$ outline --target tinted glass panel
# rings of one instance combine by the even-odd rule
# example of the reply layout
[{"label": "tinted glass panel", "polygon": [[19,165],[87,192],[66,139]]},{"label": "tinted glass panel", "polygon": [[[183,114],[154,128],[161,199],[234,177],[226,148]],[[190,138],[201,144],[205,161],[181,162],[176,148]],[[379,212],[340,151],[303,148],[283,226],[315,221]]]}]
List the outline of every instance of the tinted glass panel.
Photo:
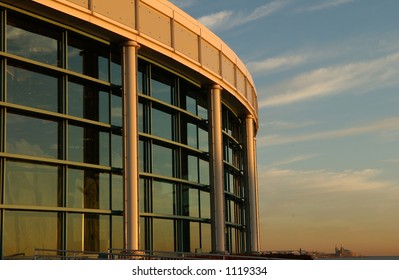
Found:
[{"label": "tinted glass panel", "polygon": [[[112,175],[112,209],[115,210],[123,210],[123,201],[123,177],[121,176],[116,175]],[[141,201],[141,196],[140,199]]]},{"label": "tinted glass panel", "polygon": [[99,121],[105,123],[109,123],[110,121],[110,103],[109,98],[110,100],[109,94],[108,92],[100,91],[99,94]]},{"label": "tinted glass panel", "polygon": [[152,129],[151,134],[154,135],[170,140],[174,140],[172,138],[172,115],[168,113],[152,108]]},{"label": "tinted glass panel", "polygon": [[67,206],[73,208],[83,208],[84,202],[84,171],[82,170],[72,169],[68,169],[68,180],[67,201]]},{"label": "tinted glass panel", "polygon": [[43,165],[6,161],[6,173],[5,202],[7,204],[43,206],[58,206],[59,196],[60,196],[59,169],[56,167]]},{"label": "tinted glass panel", "polygon": [[122,168],[123,166],[123,140],[122,136],[112,134],[112,166],[118,168]]},{"label": "tinted glass panel", "polygon": [[3,253],[3,257],[19,254],[23,256],[33,256],[35,248],[57,249],[58,218],[56,213],[46,212],[36,212],[14,211],[4,211],[4,220]]},{"label": "tinted glass panel", "polygon": [[74,126],[69,124],[68,129],[68,158],[70,161],[74,161],[83,162],[84,156],[84,131],[83,127]]},{"label": "tinted glass panel", "polygon": [[173,79],[166,74],[165,75],[161,75],[157,73],[153,74],[151,82],[151,96],[169,104],[172,104],[173,92],[174,94],[173,87]]},{"label": "tinted glass panel", "polygon": [[168,148],[156,145],[153,145],[153,173],[166,176],[172,177],[173,175],[173,150]]},{"label": "tinted glass panel", "polygon": [[152,198],[153,196],[153,213],[160,214],[166,214],[173,215],[174,211],[174,188],[173,184],[162,182],[154,181]]},{"label": "tinted glass panel", "polygon": [[109,216],[94,214],[84,214],[84,250],[87,251],[105,252],[109,249],[110,241],[110,218]]},{"label": "tinted glass panel", "polygon": [[210,181],[209,180],[209,164],[208,162],[203,160],[199,160],[200,176],[200,181],[198,181],[202,184],[209,185]]},{"label": "tinted glass panel", "polygon": [[7,137],[6,141],[7,147],[7,152],[11,153],[52,158],[58,158],[58,125],[56,122],[8,113],[7,116],[6,127]]},{"label": "tinted glass panel", "polygon": [[200,191],[200,204],[201,214],[201,218],[210,218],[210,196],[209,192]]},{"label": "tinted glass panel", "polygon": [[169,252],[174,251],[174,224],[173,220],[158,219],[154,219],[153,222],[153,250],[156,251],[164,251]]},{"label": "tinted glass panel", "polygon": [[84,250],[83,245],[82,227],[83,223],[83,214],[79,214],[71,213],[72,214],[67,214],[67,219],[66,242],[67,250],[77,250],[79,251]]},{"label": "tinted glass panel", "polygon": [[68,62],[68,69],[86,75],[104,80],[109,82],[109,61],[108,57],[107,52],[108,47],[100,43],[92,41],[76,36],[70,36],[68,39],[68,54],[67,58]]},{"label": "tinted glass panel", "polygon": [[122,85],[122,74],[121,59],[119,53],[112,53],[111,70],[111,82],[116,85]]},{"label": "tinted glass panel", "polygon": [[202,250],[200,248],[200,224],[196,222],[190,222],[190,251],[193,252],[199,252],[199,254]]},{"label": "tinted glass panel", "polygon": [[199,149],[203,151],[207,152],[209,151],[208,138],[208,132],[200,128],[198,130],[199,145]]},{"label": "tinted glass panel", "polygon": [[102,209],[106,210],[110,209],[110,179],[109,174],[105,173],[99,173],[95,171],[91,170],[80,170],[72,168],[68,170],[68,199],[67,203],[68,207],[79,208]]},{"label": "tinted glass panel", "polygon": [[68,114],[78,117],[108,123],[109,121],[109,92],[100,91],[94,87],[86,86],[71,82],[68,82]]},{"label": "tinted glass panel", "polygon": [[123,216],[113,216],[112,219],[112,236],[111,243],[112,241],[111,248],[123,248],[124,246],[124,239]]},{"label": "tinted glass panel", "polygon": [[210,252],[211,250],[211,225],[209,224],[202,223],[201,226],[201,247],[203,252]]},{"label": "tinted glass panel", "polygon": [[48,25],[43,25],[38,23],[24,17],[17,17],[9,13],[7,24],[7,33],[6,37],[7,45],[7,51],[10,53],[31,59],[48,64],[59,66],[58,53],[58,42],[60,35],[54,31],[51,30]]},{"label": "tinted glass panel", "polygon": [[189,216],[194,217],[199,217],[199,199],[198,195],[199,191],[196,189],[189,189]]},{"label": "tinted glass panel", "polygon": [[58,111],[58,82],[56,78],[33,72],[20,68],[8,65],[7,68],[7,102],[13,103],[55,112]]},{"label": "tinted glass panel", "polygon": [[122,118],[123,114],[122,105],[122,99],[120,96],[112,95],[111,96],[111,124],[117,126],[122,126]]}]

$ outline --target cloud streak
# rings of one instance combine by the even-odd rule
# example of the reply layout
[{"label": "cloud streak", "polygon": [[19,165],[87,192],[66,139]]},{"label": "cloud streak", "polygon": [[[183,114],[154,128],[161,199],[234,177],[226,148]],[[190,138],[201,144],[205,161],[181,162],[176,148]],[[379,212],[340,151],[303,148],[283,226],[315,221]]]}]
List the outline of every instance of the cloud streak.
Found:
[{"label": "cloud streak", "polygon": [[297,12],[313,12],[337,7],[344,4],[348,4],[349,3],[354,2],[354,0],[331,0],[327,1],[322,2],[324,3],[317,4],[303,8],[298,9]]},{"label": "cloud streak", "polygon": [[320,68],[300,75],[293,78],[268,87],[264,92],[271,92],[271,96],[265,98],[259,102],[259,108],[274,107],[286,105],[301,102],[307,100],[345,92],[356,88],[358,92],[365,92],[388,85],[398,84],[399,69],[397,66],[399,62],[399,53],[395,53],[384,57],[372,60],[351,63],[335,66]]},{"label": "cloud streak", "polygon": [[286,55],[288,56],[283,56],[271,58],[266,59],[262,61],[250,62],[246,65],[252,74],[256,74],[261,72],[265,74],[271,72],[285,70],[293,68],[298,65],[302,64],[308,60],[308,57],[305,55]]},{"label": "cloud streak", "polygon": [[268,16],[280,10],[285,7],[288,1],[281,0],[277,0],[256,8],[253,11],[245,13],[243,12],[235,12],[230,10],[226,10],[215,13],[198,18],[200,22],[209,28],[213,30],[227,30],[235,27],[240,25],[255,21]]},{"label": "cloud streak", "polygon": [[306,155],[300,155],[287,159],[277,162],[271,164],[272,167],[275,168],[280,166],[291,165],[289,164],[305,161],[309,159],[314,158],[319,156],[319,154],[310,154]]},{"label": "cloud streak", "polygon": [[258,138],[257,142],[259,147],[272,146],[311,141],[332,139],[355,136],[359,135],[377,133],[385,133],[388,131],[399,131],[399,118],[393,117],[354,127],[346,128],[337,130],[311,133],[296,135],[268,135]]},{"label": "cloud streak", "polygon": [[272,195],[276,195],[282,192],[298,192],[300,188],[302,193],[306,193],[310,197],[315,194],[321,195],[330,193],[349,192],[356,192],[370,190],[384,189],[393,191],[397,184],[396,182],[381,179],[383,172],[377,169],[345,170],[341,171],[319,170],[296,170],[280,168],[268,168],[263,165],[259,177],[259,182],[267,182],[264,186],[260,185],[260,191],[268,193],[268,196]]}]

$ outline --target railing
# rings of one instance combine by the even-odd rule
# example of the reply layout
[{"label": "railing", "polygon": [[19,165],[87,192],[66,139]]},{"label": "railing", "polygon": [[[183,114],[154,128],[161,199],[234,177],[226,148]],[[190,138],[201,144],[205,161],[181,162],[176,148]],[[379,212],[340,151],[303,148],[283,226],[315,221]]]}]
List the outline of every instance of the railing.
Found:
[{"label": "railing", "polygon": [[242,254],[238,255],[228,254],[194,253],[180,252],[172,252],[150,251],[141,250],[129,251],[122,249],[110,249],[106,252],[81,251],[75,250],[64,250],[42,249],[35,249],[33,259],[38,260],[202,260],[206,259],[223,260],[260,260],[273,259],[264,255],[250,254]]}]

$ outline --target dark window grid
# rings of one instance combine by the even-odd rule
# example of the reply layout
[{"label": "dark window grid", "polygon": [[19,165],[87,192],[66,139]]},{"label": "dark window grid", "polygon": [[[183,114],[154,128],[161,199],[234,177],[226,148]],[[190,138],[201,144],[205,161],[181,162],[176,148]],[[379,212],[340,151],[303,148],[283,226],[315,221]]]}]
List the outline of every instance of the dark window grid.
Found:
[{"label": "dark window grid", "polygon": [[[149,85],[150,96],[167,104],[173,105],[178,107],[177,86],[177,78],[170,73],[154,65],[150,65]],[[168,93],[161,91],[167,90],[170,86]]]},{"label": "dark window grid", "polygon": [[[31,73],[34,75],[36,74],[42,77],[47,77],[55,79],[57,84],[56,87],[56,95],[55,97],[57,100],[54,110],[49,108],[49,111],[63,113],[64,93],[64,84],[63,80],[64,76],[62,72],[55,71],[47,67],[29,63],[25,61],[21,61],[16,59],[11,58],[7,58],[3,60],[3,73],[5,73],[1,78],[4,86],[3,91],[3,100],[7,101],[7,96],[8,88],[7,84],[11,83],[10,81],[6,82],[7,78],[12,78],[12,73],[7,70],[8,66],[20,71],[27,73]],[[26,104],[22,103],[21,106],[24,106],[45,110],[47,109],[39,106],[31,106],[30,104]],[[33,79],[31,82],[34,83]]]},{"label": "dark window grid", "polygon": [[[7,51],[13,52],[17,55],[52,65],[57,66],[62,66],[62,50],[61,45],[63,33],[62,29],[35,19],[29,18],[26,16],[11,11],[7,11],[7,15],[6,30],[12,33],[6,35],[6,47]],[[12,46],[13,39],[17,41],[19,45],[25,46],[19,50]],[[23,38],[15,38],[19,34],[23,34]],[[51,43],[55,43],[56,51],[52,51],[51,49],[55,45]],[[54,57],[46,57],[46,55],[53,53]],[[25,54],[20,52],[28,50],[30,51]],[[12,32],[19,28],[20,32]],[[52,59],[55,61],[48,61],[48,59]]]},{"label": "dark window grid", "polygon": [[[100,94],[103,92],[108,92],[110,98],[112,94],[117,96],[121,93],[119,89],[114,89],[108,85],[85,79],[82,77],[76,77],[72,75],[68,75],[62,71],[55,71],[55,70],[22,61],[20,61],[13,59],[7,59],[12,66],[22,69],[29,69],[30,72],[48,76],[57,79],[57,91],[58,109],[54,112],[62,113],[66,112],[66,108],[68,107],[68,94],[67,85],[68,81],[81,85],[89,86],[94,89]],[[110,119],[111,109],[111,101],[109,100],[108,103],[108,119]],[[4,90],[3,92],[5,93],[8,91]],[[7,83],[3,83],[4,86]],[[34,110],[37,108],[32,108]],[[42,110],[38,108],[37,109]]]}]

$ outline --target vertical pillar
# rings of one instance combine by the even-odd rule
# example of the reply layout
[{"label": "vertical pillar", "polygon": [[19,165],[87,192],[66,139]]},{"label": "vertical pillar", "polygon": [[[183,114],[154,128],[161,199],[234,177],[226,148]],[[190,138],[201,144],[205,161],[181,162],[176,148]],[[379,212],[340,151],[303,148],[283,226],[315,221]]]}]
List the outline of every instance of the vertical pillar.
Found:
[{"label": "vertical pillar", "polygon": [[212,230],[212,252],[217,253],[225,253],[225,204],[223,178],[224,177],[223,170],[223,149],[222,126],[222,114],[221,97],[222,87],[218,85],[215,85],[210,88],[210,116],[209,129],[210,157],[211,179],[211,218],[212,222],[211,226]]},{"label": "vertical pillar", "polygon": [[124,166],[124,189],[125,193],[124,214],[125,242],[125,249],[130,250],[139,250],[139,186],[138,151],[138,119],[137,72],[137,50],[139,46],[135,41],[129,41],[123,44],[123,120]]},{"label": "vertical pillar", "polygon": [[248,246],[247,250],[252,253],[259,252],[258,236],[259,234],[258,216],[257,185],[256,162],[255,140],[254,135],[254,121],[252,115],[247,115],[245,119],[246,139],[246,175],[247,195],[246,208],[247,222],[248,234],[247,232],[248,243],[247,241]]}]

